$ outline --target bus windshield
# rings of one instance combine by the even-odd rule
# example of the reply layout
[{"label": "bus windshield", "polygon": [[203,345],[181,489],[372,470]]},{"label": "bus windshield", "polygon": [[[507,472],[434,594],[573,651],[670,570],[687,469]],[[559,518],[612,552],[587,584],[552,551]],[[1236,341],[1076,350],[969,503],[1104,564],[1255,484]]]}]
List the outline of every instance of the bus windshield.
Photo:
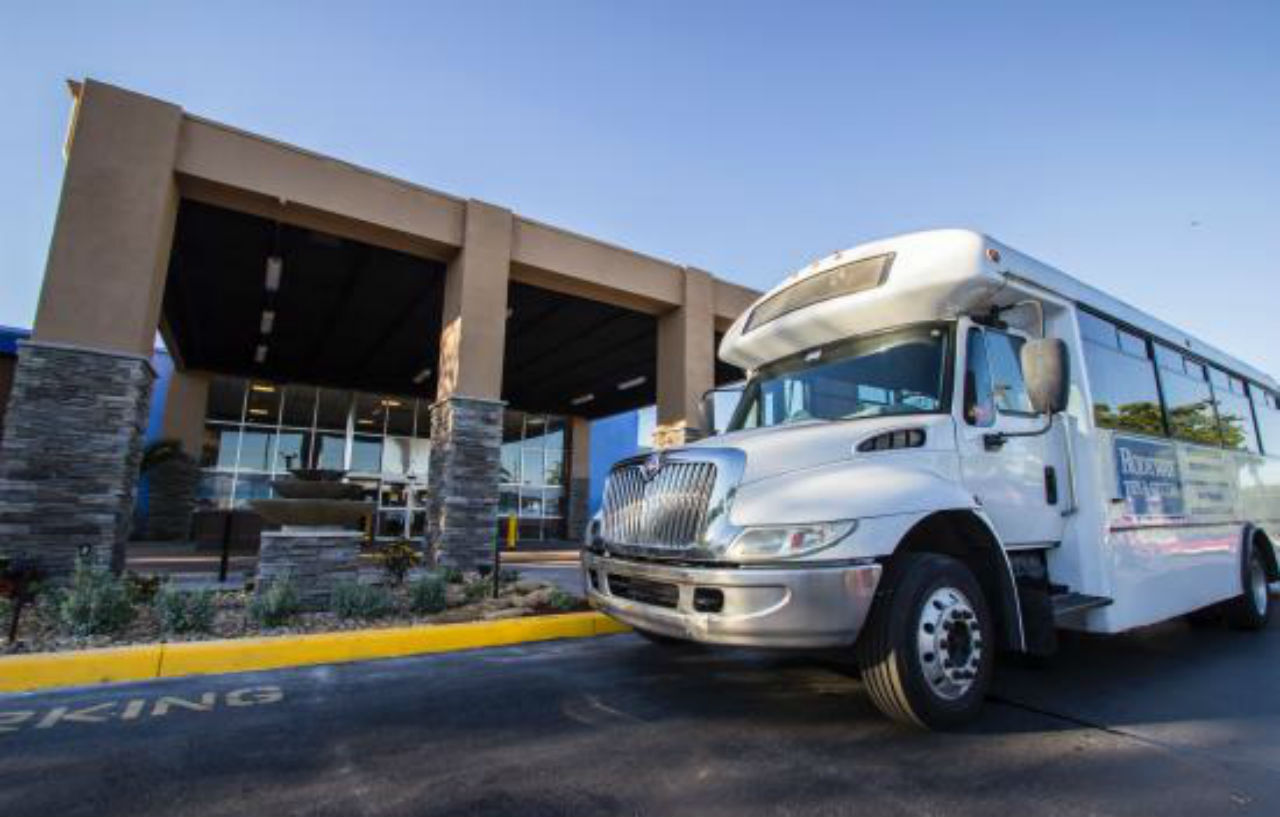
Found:
[{"label": "bus windshield", "polygon": [[767,427],[807,421],[826,421],[947,411],[947,359],[952,330],[949,324],[933,323],[906,327],[840,341],[788,357],[760,369],[748,382],[728,431]]}]

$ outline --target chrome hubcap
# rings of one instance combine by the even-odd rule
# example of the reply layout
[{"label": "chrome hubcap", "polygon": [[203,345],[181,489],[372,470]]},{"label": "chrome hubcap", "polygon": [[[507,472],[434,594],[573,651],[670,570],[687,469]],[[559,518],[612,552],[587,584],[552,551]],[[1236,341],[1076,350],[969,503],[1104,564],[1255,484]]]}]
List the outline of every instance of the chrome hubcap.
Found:
[{"label": "chrome hubcap", "polygon": [[1269,603],[1269,590],[1265,567],[1260,554],[1255,551],[1251,557],[1249,579],[1251,592],[1256,611],[1265,612]]},{"label": "chrome hubcap", "polygon": [[954,587],[942,587],[934,591],[925,602],[919,621],[917,642],[918,656],[924,676],[935,694],[947,700],[954,700],[966,694],[972,686],[981,666],[984,647],[980,625],[972,604],[964,593]]}]

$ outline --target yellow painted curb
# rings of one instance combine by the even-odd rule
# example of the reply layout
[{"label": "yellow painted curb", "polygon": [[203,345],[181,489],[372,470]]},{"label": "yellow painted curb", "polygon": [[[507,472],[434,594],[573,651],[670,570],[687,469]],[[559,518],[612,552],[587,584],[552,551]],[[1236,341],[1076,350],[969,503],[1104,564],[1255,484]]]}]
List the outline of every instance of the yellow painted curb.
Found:
[{"label": "yellow painted curb", "polygon": [[626,632],[629,628],[601,614],[590,612],[466,623],[363,630],[291,636],[172,643],[68,652],[0,657],[0,691],[8,692],[191,675],[228,673],[386,658]]}]

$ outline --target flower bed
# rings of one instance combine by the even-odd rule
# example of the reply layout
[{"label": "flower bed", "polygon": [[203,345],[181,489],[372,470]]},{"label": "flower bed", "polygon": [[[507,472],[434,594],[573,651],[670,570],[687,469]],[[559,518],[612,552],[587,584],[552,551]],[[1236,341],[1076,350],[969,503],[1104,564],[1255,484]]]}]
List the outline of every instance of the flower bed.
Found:
[{"label": "flower bed", "polygon": [[[426,575],[405,583],[352,585],[335,594],[330,610],[315,612],[296,611],[283,604],[264,615],[262,598],[249,591],[185,591],[168,588],[153,580],[132,577],[123,581],[86,569],[79,570],[70,588],[44,591],[22,613],[16,643],[0,647],[3,652],[54,652],[123,645],[327,632],[362,629],[491,620],[587,610],[585,602],[547,582],[523,580],[512,574],[505,575],[498,598],[492,598],[492,580],[473,575]],[[0,598],[0,621],[8,623],[8,605]]]}]

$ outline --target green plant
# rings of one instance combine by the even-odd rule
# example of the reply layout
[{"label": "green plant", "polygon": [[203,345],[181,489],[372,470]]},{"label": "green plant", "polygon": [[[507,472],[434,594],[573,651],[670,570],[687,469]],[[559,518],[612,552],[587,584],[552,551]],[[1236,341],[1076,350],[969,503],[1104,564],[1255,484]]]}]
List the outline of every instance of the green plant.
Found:
[{"label": "green plant", "polygon": [[468,603],[475,602],[480,600],[492,594],[493,586],[492,582],[487,579],[481,578],[466,583],[464,586],[464,597]]},{"label": "green plant", "polygon": [[460,584],[464,583],[465,579],[464,573],[458,568],[451,566],[442,566],[439,571],[445,582],[449,584]]},{"label": "green plant", "polygon": [[520,575],[519,571],[513,568],[502,568],[499,573],[499,581],[503,584],[514,584],[520,580]]},{"label": "green plant", "polygon": [[164,587],[154,597],[153,608],[163,633],[209,632],[212,628],[215,611],[214,596],[211,591],[182,591]]},{"label": "green plant", "polygon": [[411,610],[416,613],[432,614],[444,611],[447,606],[447,584],[440,575],[430,574],[410,584],[409,590],[409,605]]},{"label": "green plant", "polygon": [[154,601],[164,581],[164,577],[158,575],[152,576],[146,576],[133,572],[128,572],[123,579],[126,592],[131,603],[149,605]]},{"label": "green plant", "polygon": [[418,549],[413,543],[405,540],[401,540],[384,546],[378,553],[377,557],[384,570],[390,577],[395,585],[402,585],[410,569],[418,565],[422,559]]},{"label": "green plant", "polygon": [[296,615],[300,608],[299,598],[292,580],[287,577],[282,577],[265,584],[254,596],[249,603],[248,610],[250,619],[262,626],[280,626]]},{"label": "green plant", "polygon": [[578,608],[581,604],[581,600],[577,597],[559,588],[553,588],[548,594],[546,603],[548,607],[563,612],[569,612]]},{"label": "green plant", "polygon": [[394,597],[386,588],[375,585],[363,585],[356,582],[345,582],[334,586],[330,601],[330,610],[339,617],[345,619],[374,619],[387,616],[395,611]]},{"label": "green plant", "polygon": [[105,569],[96,568],[81,560],[77,562],[69,585],[63,592],[58,605],[58,613],[61,624],[71,635],[84,636],[113,633],[122,629],[132,621],[135,612],[124,583]]}]

